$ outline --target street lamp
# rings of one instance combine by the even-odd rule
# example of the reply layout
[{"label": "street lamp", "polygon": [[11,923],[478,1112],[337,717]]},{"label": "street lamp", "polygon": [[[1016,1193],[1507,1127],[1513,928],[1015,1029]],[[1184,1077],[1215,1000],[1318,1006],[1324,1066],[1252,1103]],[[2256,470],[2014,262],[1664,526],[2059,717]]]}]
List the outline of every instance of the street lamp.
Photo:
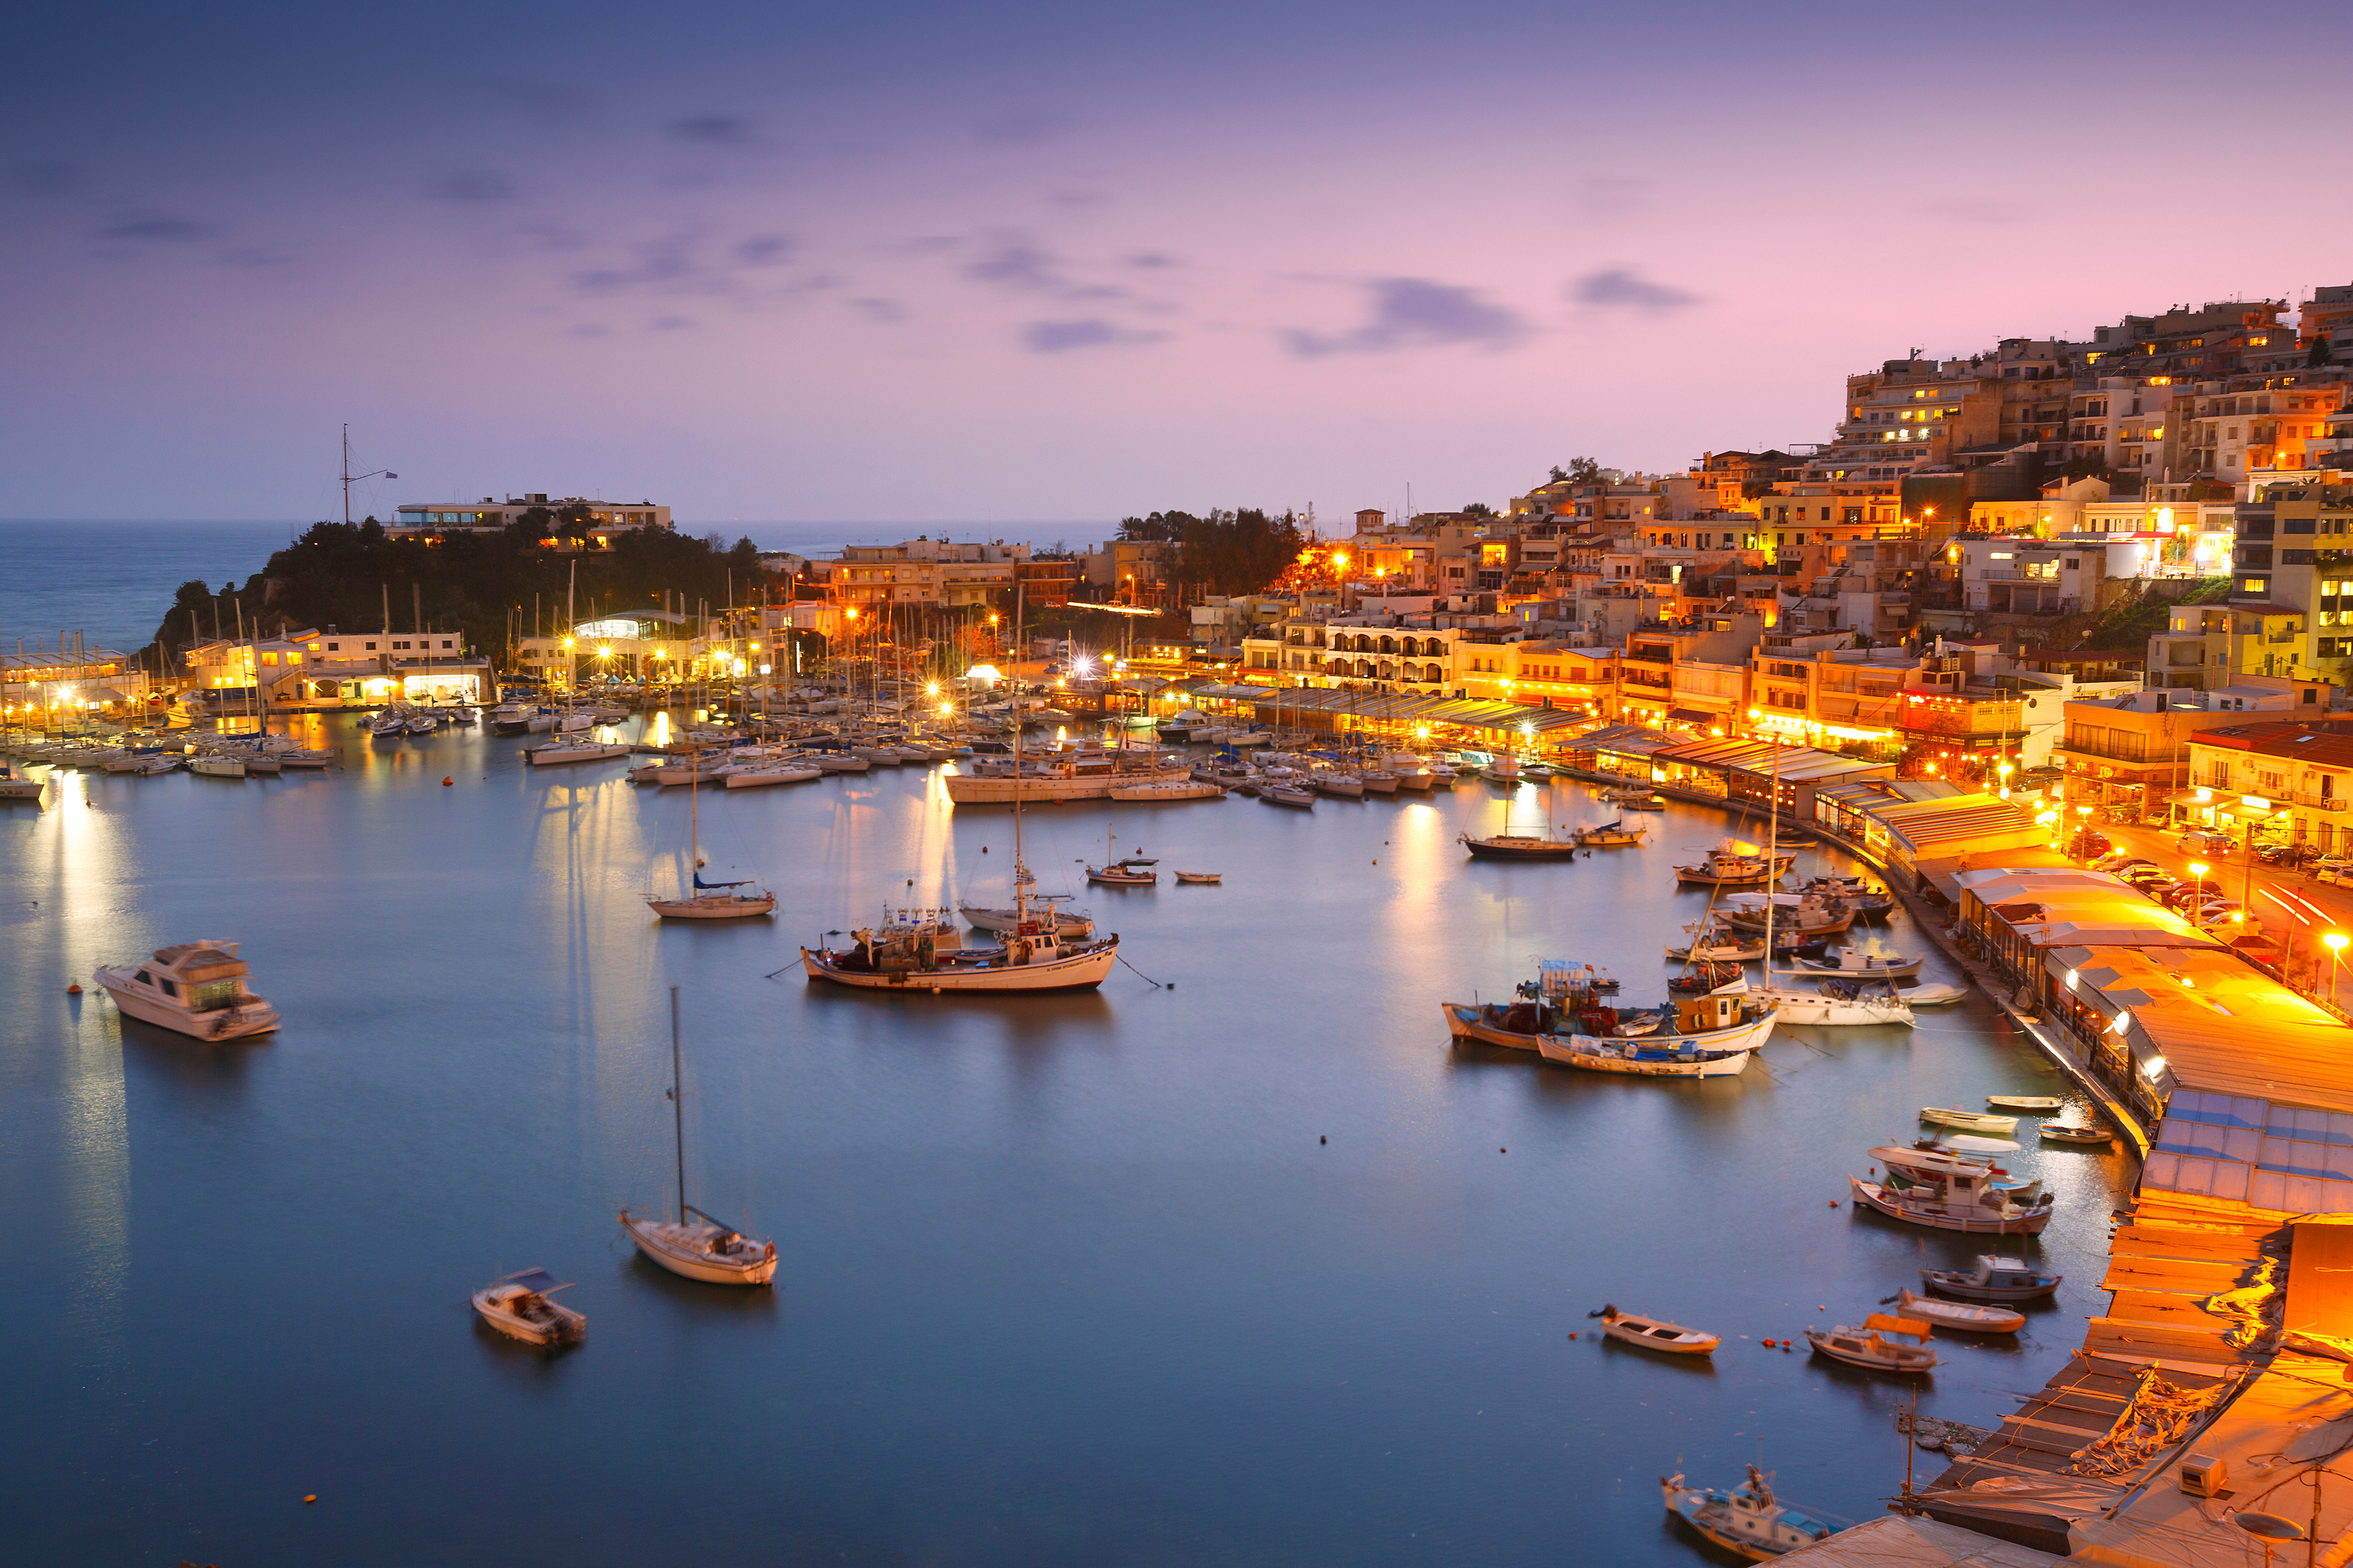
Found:
[{"label": "street lamp", "polygon": [[2197,890],[2199,906],[2203,907],[2203,880],[2210,868],[2205,862],[2192,862],[2189,868],[2197,880]]},{"label": "street lamp", "polygon": [[2347,934],[2340,931],[2330,931],[2323,934],[2322,941],[2329,947],[2332,956],[2331,983],[2329,995],[2329,1004],[2332,1009],[2336,1008],[2338,973],[2342,952],[2348,941]]}]

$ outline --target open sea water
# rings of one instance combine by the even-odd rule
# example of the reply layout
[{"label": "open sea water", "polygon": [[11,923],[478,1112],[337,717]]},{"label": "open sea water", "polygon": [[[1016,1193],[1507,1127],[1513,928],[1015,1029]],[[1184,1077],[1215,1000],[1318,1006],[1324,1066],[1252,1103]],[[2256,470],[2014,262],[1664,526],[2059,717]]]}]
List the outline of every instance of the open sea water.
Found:
[{"label": "open sea water", "polygon": [[[796,944],[874,920],[885,905],[1007,900],[1014,825],[1003,809],[952,809],[933,769],[701,796],[706,874],[756,873],[781,896],[773,921],[661,925],[642,902],[686,874],[688,792],[631,788],[617,764],[533,772],[513,741],[464,731],[381,743],[323,718],[302,724],[343,766],[270,782],[65,774],[38,804],[0,809],[0,1332],[14,1348],[0,1462],[11,1561],[27,1563],[560,1562],[1531,1564],[1709,1562],[1661,1509],[1659,1476],[1727,1486],[1761,1461],[1793,1503],[1838,1522],[1874,1519],[1904,1480],[1905,1384],[1760,1344],[1865,1314],[1926,1265],[1961,1264],[1982,1245],[1853,1213],[1845,1180],[1929,1104],[1980,1105],[1989,1090],[2064,1092],[2064,1081],[1975,998],[1902,1029],[1781,1029],[1742,1077],[1681,1084],[1586,1075],[1448,1040],[1440,1002],[1503,996],[1547,956],[1609,967],[1630,1006],[1663,996],[1663,947],[1706,901],[1673,887],[1672,862],[1726,831],[1720,812],[1680,805],[1646,819],[1651,843],[1562,866],[1468,862],[1456,836],[1500,830],[1508,804],[1488,785],[1289,812],[1250,801],[1033,810],[1026,858],[1121,937],[1125,963],[1098,993],[1035,999],[871,995],[807,982]],[[1942,1335],[1923,1411],[1989,1426],[2081,1343],[2128,1157],[2033,1144],[2010,1163],[2054,1185],[2060,1217],[2027,1251],[2068,1276],[2016,1339]],[[90,970],[195,937],[237,941],[282,1029],[224,1048],[122,1020]],[[783,1264],[773,1291],[697,1286],[637,1260],[614,1215],[675,1202],[668,986],[683,997],[687,1198],[776,1241]],[[532,1264],[572,1281],[587,1342],[554,1359],[491,1334],[467,1309],[468,1291]],[[1665,1358],[1598,1339],[1588,1313],[1609,1301],[1721,1332],[1714,1361]],[[1224,886],[1086,890],[1080,862],[1110,847],[1225,873]],[[1568,784],[1520,788],[1514,821],[1599,822],[1609,809]],[[1870,942],[1909,954],[1924,939],[1900,917]]]}]

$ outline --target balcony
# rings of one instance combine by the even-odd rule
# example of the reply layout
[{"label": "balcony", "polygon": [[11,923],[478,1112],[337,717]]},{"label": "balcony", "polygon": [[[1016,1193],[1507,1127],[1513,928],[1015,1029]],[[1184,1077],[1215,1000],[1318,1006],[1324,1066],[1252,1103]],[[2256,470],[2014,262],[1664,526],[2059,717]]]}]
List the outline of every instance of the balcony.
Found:
[{"label": "balcony", "polygon": [[2297,792],[2284,797],[2296,805],[2324,812],[2338,812],[2344,809],[2348,797],[2343,795],[2316,794],[2306,792]]}]

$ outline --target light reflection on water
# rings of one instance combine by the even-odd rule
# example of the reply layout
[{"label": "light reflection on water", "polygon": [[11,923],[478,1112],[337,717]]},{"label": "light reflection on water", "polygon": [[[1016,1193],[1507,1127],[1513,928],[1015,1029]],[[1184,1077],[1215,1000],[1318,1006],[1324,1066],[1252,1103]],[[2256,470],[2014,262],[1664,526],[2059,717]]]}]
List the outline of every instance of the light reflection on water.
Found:
[{"label": "light reflection on water", "polygon": [[[666,1556],[680,1498],[729,1496],[770,1520],[776,1556],[1539,1562],[1659,1558],[1658,1472],[1734,1479],[1762,1440],[1788,1495],[1824,1513],[1868,1519],[1901,1474],[1897,1385],[1757,1347],[1829,1316],[1852,1316],[1972,1246],[1850,1213],[1844,1180],[1922,1107],[2054,1081],[1972,1001],[1903,1031],[1785,1030],[1740,1079],[1657,1086],[1546,1069],[1514,1053],[1449,1048],[1437,1003],[1506,993],[1539,956],[1588,959],[1627,981],[1626,1005],[1658,1001],[1663,942],[1706,905],[1667,868],[1726,826],[1698,807],[1642,816],[1651,843],[1559,867],[1465,862],[1455,836],[1500,828],[1508,803],[1487,784],[1290,812],[1247,801],[1029,813],[1024,848],[1044,891],[1078,890],[1133,964],[1085,996],[938,1000],[811,989],[792,966],[796,944],[901,905],[1008,897],[1013,825],[1002,809],[951,811],[932,772],[885,769],[771,790],[701,792],[703,850],[714,868],[752,867],[782,900],[774,923],[662,927],[640,900],[686,873],[687,792],[628,787],[617,762],[548,778],[520,766],[516,742],[465,732],[376,745],[339,730],[348,771],[264,783],[71,777],[49,807],[0,816],[8,1029],[0,1056],[0,1169],[18,1287],[0,1299],[0,1327],[32,1348],[0,1459],[36,1559],[400,1562],[464,1554],[527,1520],[535,1547],[594,1561]],[[2079,1343],[2126,1158],[2030,1146],[2018,1162],[2058,1188],[2063,1216],[2039,1247],[2070,1279],[2012,1348],[1952,1339],[1922,1408],[1989,1425]],[[208,1048],[122,1023],[100,997],[64,998],[66,977],[197,934],[240,941],[287,1026],[268,1044]],[[667,985],[684,999],[690,1194],[770,1230],[787,1263],[774,1296],[725,1296],[648,1271],[616,1237],[614,1209],[672,1203]],[[540,1263],[576,1281],[590,1342],[554,1363],[480,1336],[461,1301],[491,1270]],[[1668,1363],[1586,1336],[1605,1300],[1697,1321],[1727,1336],[1713,1368]],[[1112,820],[1120,847],[1225,874],[1222,888],[1084,889]],[[1515,824],[1598,822],[1612,813],[1574,785],[1520,789]]]}]

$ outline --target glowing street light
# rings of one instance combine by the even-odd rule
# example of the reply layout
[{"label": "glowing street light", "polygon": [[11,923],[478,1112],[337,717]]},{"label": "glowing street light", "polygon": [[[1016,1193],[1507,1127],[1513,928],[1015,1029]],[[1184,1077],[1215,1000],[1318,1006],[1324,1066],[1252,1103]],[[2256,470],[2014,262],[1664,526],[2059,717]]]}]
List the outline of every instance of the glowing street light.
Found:
[{"label": "glowing street light", "polygon": [[2332,931],[2323,934],[2322,941],[2331,950],[2332,963],[2329,1004],[2333,1010],[2336,1006],[2339,965],[2343,951],[2349,941],[2346,933]]}]

